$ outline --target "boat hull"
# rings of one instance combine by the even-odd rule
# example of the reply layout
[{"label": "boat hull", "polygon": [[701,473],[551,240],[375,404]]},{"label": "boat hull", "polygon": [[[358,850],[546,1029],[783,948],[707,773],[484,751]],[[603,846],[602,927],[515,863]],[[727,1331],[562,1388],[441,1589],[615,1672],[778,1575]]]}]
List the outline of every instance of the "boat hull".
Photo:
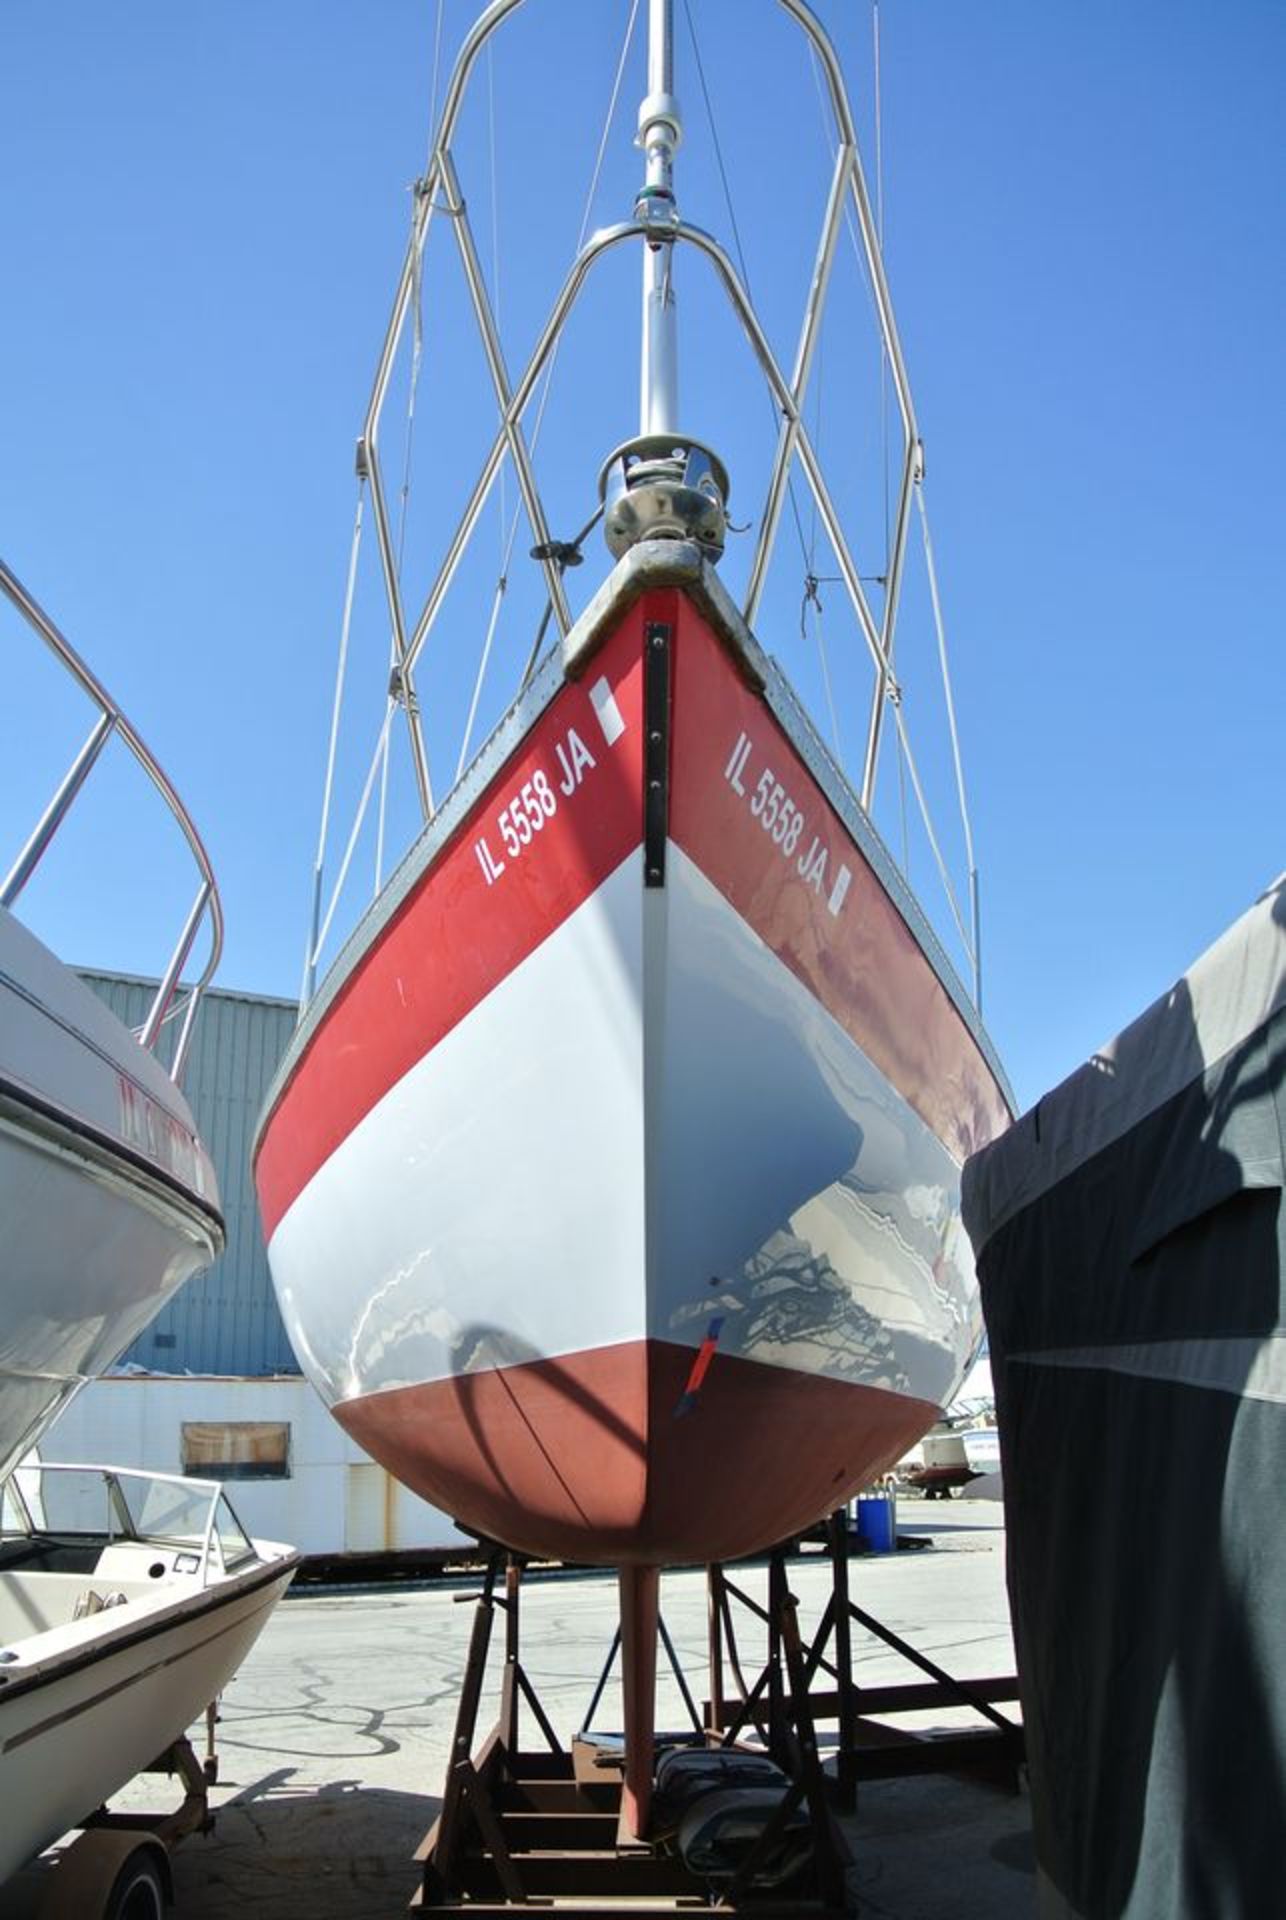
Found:
[{"label": "boat hull", "polygon": [[615,1565],[731,1560],[793,1534],[805,1513],[815,1518],[833,1509],[853,1485],[853,1460],[864,1478],[894,1462],[937,1411],[908,1395],[727,1355],[709,1368],[696,1393],[689,1386],[701,1356],[684,1344],[648,1340],[467,1374],[343,1402],[332,1410],[347,1431],[400,1478],[453,1515],[468,1512],[479,1531],[525,1552]]},{"label": "boat hull", "polygon": [[[389,1469],[468,1526],[527,1551],[624,1565],[716,1558],[754,1550],[809,1524],[895,1460],[950,1400],[978,1341],[977,1291],[957,1209],[961,1160],[1006,1122],[1005,1100],[981,1046],[878,874],[757,684],[757,659],[727,621],[683,591],[656,590],[609,608],[594,649],[514,743],[457,829],[401,878],[390,909],[359,934],[338,979],[294,1047],[260,1133],[255,1166],[281,1308],[300,1359],[340,1422]],[[659,697],[649,660],[659,632],[667,658]]]},{"label": "boat hull", "polygon": [[225,1579],[151,1610],[139,1621],[132,1607],[120,1609],[117,1626],[109,1610],[86,1624],[101,1631],[46,1662],[42,1671],[0,1693],[0,1883],[49,1843],[78,1824],[179,1738],[227,1683],[247,1655],[292,1578],[298,1556],[283,1552],[278,1565]]},{"label": "boat hull", "polygon": [[74,1392],[112,1365],[186,1278],[212,1263],[222,1242],[201,1210],[187,1205],[136,1168],[105,1151],[87,1149],[81,1137],[17,1106],[0,1107],[0,1217],[4,1222],[4,1254],[0,1272],[0,1479],[35,1445]]},{"label": "boat hull", "polygon": [[0,1218],[5,1224],[0,1266],[0,1479],[34,1445],[73,1392],[114,1362],[184,1280],[216,1259],[224,1244],[215,1175],[185,1103],[160,1066],[84,985],[8,913],[0,909]]}]

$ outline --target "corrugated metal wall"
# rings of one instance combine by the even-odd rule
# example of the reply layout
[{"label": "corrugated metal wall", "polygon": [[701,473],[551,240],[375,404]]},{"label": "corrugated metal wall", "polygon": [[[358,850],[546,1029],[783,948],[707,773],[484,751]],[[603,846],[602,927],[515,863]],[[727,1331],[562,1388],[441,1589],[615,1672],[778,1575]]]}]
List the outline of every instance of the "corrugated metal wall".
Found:
[{"label": "corrugated metal wall", "polygon": [[[227,1231],[227,1251],[210,1271],[186,1283],[123,1358],[155,1371],[253,1375],[299,1372],[278,1312],[267,1265],[250,1168],[253,1132],[266,1090],[296,1023],[294,1003],[215,990],[207,993],[198,1012],[183,1089],[217,1170]],[[157,983],[119,975],[86,972],[81,975],[124,1024],[137,1030],[146,1018]],[[158,1051],[166,1060],[177,1033],[171,1024]]]}]

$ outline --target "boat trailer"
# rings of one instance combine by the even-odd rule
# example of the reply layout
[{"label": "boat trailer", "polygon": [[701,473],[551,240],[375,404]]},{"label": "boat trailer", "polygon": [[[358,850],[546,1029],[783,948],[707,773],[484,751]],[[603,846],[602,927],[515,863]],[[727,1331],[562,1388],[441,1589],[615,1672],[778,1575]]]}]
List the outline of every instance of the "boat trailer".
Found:
[{"label": "boat trailer", "polygon": [[206,1755],[200,1760],[186,1734],[170,1745],[141,1773],[176,1776],[184,1788],[182,1802],[169,1813],[119,1812],[102,1807],[84,1821],[82,1830],[46,1873],[34,1910],[37,1920],[162,1920],[174,1898],[169,1856],[174,1847],[193,1834],[211,1832],[215,1820],[209,1806],[209,1788],[218,1782],[218,1764],[213,1735],[218,1719],[217,1702],[206,1707]]}]

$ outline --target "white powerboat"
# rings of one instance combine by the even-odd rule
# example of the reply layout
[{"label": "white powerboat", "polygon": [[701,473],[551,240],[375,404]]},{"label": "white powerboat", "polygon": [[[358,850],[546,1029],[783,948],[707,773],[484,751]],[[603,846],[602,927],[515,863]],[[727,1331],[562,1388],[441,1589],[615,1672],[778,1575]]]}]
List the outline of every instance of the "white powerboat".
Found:
[{"label": "white powerboat", "polygon": [[[121,710],[14,575],[0,564],[0,590],[97,709],[94,724],[0,888],[0,1366],[0,1882],[174,1745],[235,1671],[293,1576],[295,1552],[248,1539],[217,1484],[108,1468],[19,1464],[83,1382],[111,1365],[185,1279],[217,1258],[225,1240],[214,1169],[179,1088],[199,998],[219,958],[222,924],[217,890],[201,839],[168,780]],[[113,735],[133,753],[181,828],[198,869],[198,888],[141,1033],[129,1031],[12,911]],[[209,922],[209,956],[194,987],[178,985],[198,933]]]},{"label": "white powerboat", "polygon": [[[110,1367],[183,1281],[215,1260],[225,1242],[215,1172],[179,1087],[197,1004],[219,958],[222,922],[217,891],[201,839],[169,782],[122,712],[22,584],[0,562],[0,592],[63,665],[97,709],[92,729],[0,887],[0,1213],[5,1229],[0,1261],[0,1478],[27,1453],[79,1385]],[[16,905],[108,740],[115,736],[133,753],[174,815],[198,868],[198,890],[141,1035],[128,1031],[87,986],[16,917]],[[179,977],[205,920],[210,924],[210,954],[195,987],[179,989]]]},{"label": "white powerboat", "polygon": [[43,1464],[18,1468],[0,1498],[0,1883],[45,1846],[92,1815],[102,1802],[179,1739],[235,1672],[289,1584],[299,1558],[293,1549],[248,1538],[218,1483],[100,1467]]}]

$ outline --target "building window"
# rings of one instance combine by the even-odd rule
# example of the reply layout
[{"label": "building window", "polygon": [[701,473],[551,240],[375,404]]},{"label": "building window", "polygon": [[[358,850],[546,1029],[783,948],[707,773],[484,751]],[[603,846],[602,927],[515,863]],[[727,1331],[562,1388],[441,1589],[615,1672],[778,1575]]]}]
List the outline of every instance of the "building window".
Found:
[{"label": "building window", "polygon": [[185,1474],[223,1481],[290,1478],[290,1424],[285,1422],[233,1421],[229,1422],[183,1422],[181,1431],[182,1469]]}]

